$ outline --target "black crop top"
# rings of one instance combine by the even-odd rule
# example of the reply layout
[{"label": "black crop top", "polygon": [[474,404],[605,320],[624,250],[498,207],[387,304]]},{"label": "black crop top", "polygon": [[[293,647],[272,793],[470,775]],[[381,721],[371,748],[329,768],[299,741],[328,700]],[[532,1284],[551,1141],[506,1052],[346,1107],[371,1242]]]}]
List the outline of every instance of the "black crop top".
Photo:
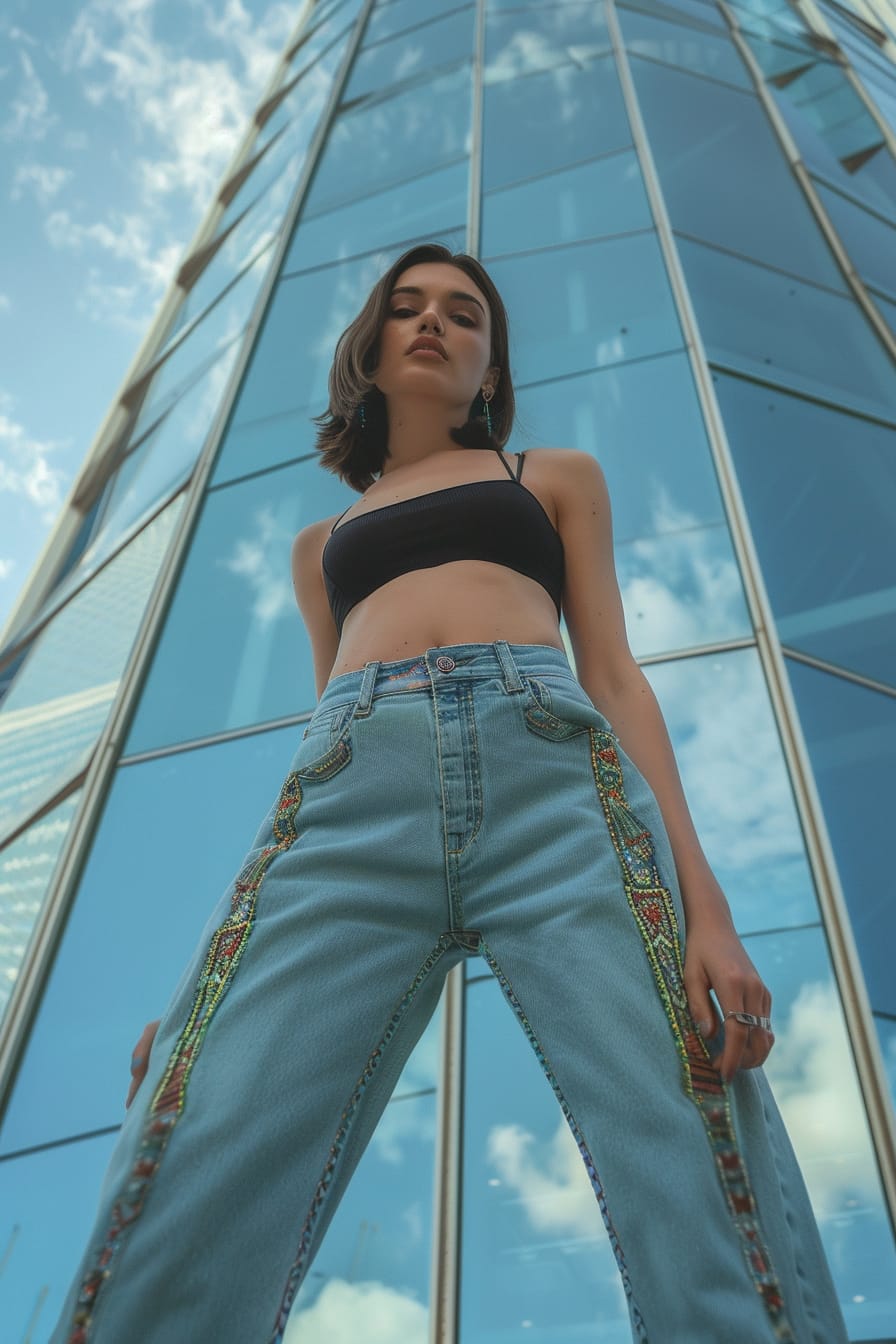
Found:
[{"label": "black crop top", "polygon": [[[564,544],[539,501],[520,481],[525,453],[520,453],[516,477],[499,448],[497,452],[510,478],[462,483],[367,511],[339,526],[346,509],[335,522],[322,554],[322,569],[328,597],[340,636],[346,615],[357,603],[384,584],[403,573],[462,559],[477,559],[503,564],[541,583],[551,595],[560,618],[564,568]],[[507,491],[508,482],[518,488]]]}]

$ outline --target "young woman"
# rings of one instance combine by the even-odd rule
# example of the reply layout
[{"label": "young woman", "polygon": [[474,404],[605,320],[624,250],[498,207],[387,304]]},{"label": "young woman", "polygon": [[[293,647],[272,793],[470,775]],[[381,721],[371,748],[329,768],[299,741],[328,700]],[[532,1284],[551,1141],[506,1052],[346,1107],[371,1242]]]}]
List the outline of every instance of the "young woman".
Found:
[{"label": "young woman", "polygon": [[[503,455],[514,418],[506,313],[491,278],[474,258],[427,244],[408,251],[384,275],[338,343],[318,439],[323,463],[363,495],[356,506],[304,529],[293,543],[294,590],[312,645],[319,700],[280,791],[239,873],[218,903],[162,1019],[147,1026],[135,1055],[127,1115],[101,1191],[99,1215],[52,1344],[266,1344],[281,1340],[291,1304],[404,1065],[435,1010],[447,971],[468,955],[485,959],[530,1041],[580,1148],[617,1259],[635,1339],[660,1344],[846,1344],[846,1332],[800,1171],[761,1067],[773,1045],[770,994],[735,933],[726,899],[700,850],[659,706],[628,645],[614,566],[609,496],[597,461],[572,447]],[[562,610],[576,659],[574,675],[559,632]]]}]

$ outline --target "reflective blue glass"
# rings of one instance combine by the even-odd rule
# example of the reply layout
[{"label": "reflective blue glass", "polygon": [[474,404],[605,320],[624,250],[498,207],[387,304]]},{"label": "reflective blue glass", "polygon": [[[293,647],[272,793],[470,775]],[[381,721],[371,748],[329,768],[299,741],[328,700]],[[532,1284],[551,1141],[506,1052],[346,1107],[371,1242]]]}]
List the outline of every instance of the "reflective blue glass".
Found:
[{"label": "reflective blue glass", "polygon": [[409,1059],[321,1245],[312,1272],[304,1279],[291,1313],[287,1339],[334,1342],[346,1336],[357,1337],[359,1323],[363,1321],[365,1339],[424,1341],[428,1338],[436,1131],[438,1115],[436,1096],[440,1050],[441,1006],[435,1013]]},{"label": "reflective blue glass", "polygon": [[374,6],[364,34],[364,44],[368,45],[435,18],[446,11],[456,9],[463,0],[387,0],[384,4],[382,0]]},{"label": "reflective blue glass", "polygon": [[652,232],[632,236],[485,261],[512,318],[511,371],[516,385],[612,365],[681,347],[683,339],[656,235]]},{"label": "reflective blue glass", "polygon": [[569,63],[517,79],[504,79],[486,86],[483,92],[483,191],[487,191],[564,167],[631,144],[631,135],[614,60],[610,54],[582,65]]},{"label": "reflective blue glass", "polygon": [[768,693],[755,649],[742,650],[647,665],[644,670],[660,704],[670,734],[695,829],[711,869],[725,894],[740,935],[816,923],[820,917],[793,796]]},{"label": "reflective blue glass", "polygon": [[372,46],[367,34],[362,48],[355,60],[342,97],[347,104],[374,91],[387,89],[421,73],[452,65],[472,54],[475,37],[474,27],[475,5],[471,4],[429,22],[416,24],[411,30]]},{"label": "reflective blue glass", "polygon": [[580,66],[597,56],[611,51],[612,47],[602,6],[586,3],[565,3],[561,5],[545,5],[506,12],[487,10],[483,80],[486,85],[562,65],[568,65],[571,59]]},{"label": "reflective blue glass", "polygon": [[754,87],[752,78],[728,33],[711,32],[685,20],[674,21],[670,12],[663,17],[620,5],[617,10],[625,46],[630,55],[637,54],[751,91]]},{"label": "reflective blue glass", "polygon": [[892,1336],[896,1314],[896,1253],[850,1043],[822,929],[807,929],[747,939],[746,949],[772,993],[776,1042],[764,1067],[797,1155],[811,1199],[851,1340],[883,1341]]},{"label": "reflective blue glass", "polygon": [[176,499],[46,625],[34,641],[0,708],[0,841],[44,804],[55,797],[86,765],[104,725],[183,501]]},{"label": "reflective blue glass", "polygon": [[159,1018],[193,950],[211,909],[242,862],[260,822],[280,788],[302,729],[297,725],[118,768],[26,1050],[0,1134],[0,1150],[4,1153],[122,1123],[131,1054],[146,1022]]},{"label": "reflective blue glass", "polygon": [[293,715],[312,707],[317,701],[308,636],[295,600],[290,571],[291,544],[296,533],[305,525],[337,511],[349,490],[331,474],[321,470],[315,461],[282,468],[208,494],[127,743],[128,754]]},{"label": "reflective blue glass", "polygon": [[614,366],[598,372],[517,389],[517,425],[507,451],[541,445],[572,447],[595,455],[604,470],[611,499],[616,563],[631,648],[638,658],[711,641],[751,635],[751,626],[689,363],[683,352]]},{"label": "reflective blue glass", "polygon": [[896,1019],[879,1014],[875,1014],[874,1019],[880,1045],[884,1060],[891,1095],[896,1103]]},{"label": "reflective blue glass", "polygon": [[892,362],[853,297],[837,294],[722,251],[677,236],[676,241],[708,358],[743,372],[868,414],[893,418],[896,407],[896,387]]},{"label": "reflective blue glass", "polygon": [[[728,27],[714,0],[633,0],[632,5],[624,8],[634,7],[639,11],[655,12],[662,18],[672,18],[677,10],[684,22],[690,19],[702,25],[709,25],[723,30],[727,35]],[[623,6],[617,4],[617,9],[621,10]]]},{"label": "reflective blue glass", "polygon": [[846,198],[838,192],[829,189],[816,177],[813,184],[843,243],[855,269],[862,278],[888,291],[896,298],[896,228],[860,205]]},{"label": "reflective blue glass", "polygon": [[[231,418],[231,426],[241,426],[305,408],[309,416],[326,407],[329,398],[328,378],[338,337],[359,312],[374,284],[398,256],[417,241],[431,241],[432,234],[420,239],[408,238],[387,248],[331,266],[281,280],[272,298]],[[463,249],[465,230],[443,230],[436,237],[453,250]],[[261,425],[255,442],[263,442],[265,429]]]},{"label": "reflective blue glass", "polygon": [[[479,1344],[522,1344],[533,1336],[529,1322],[550,1321],[550,1344],[596,1337],[618,1344],[629,1344],[631,1333],[615,1264],[582,1158],[532,1049],[491,976],[467,984],[461,1292],[461,1339]],[[896,1316],[896,1258],[842,1014],[821,930],[806,929],[748,939],[747,949],[773,994],[777,1039],[766,1069],[804,1173],[853,1340],[885,1338]]]},{"label": "reflective blue glass", "polygon": [[[893,545],[893,503],[896,481],[893,427],[856,417],[716,371],[713,378],[765,582],[782,642],[827,661],[896,686],[896,641],[893,634],[896,611],[896,550]],[[803,334],[812,338],[811,326]]]},{"label": "reflective blue glass", "polygon": [[303,213],[283,264],[282,275],[359,255],[399,237],[442,238],[447,224],[457,236],[462,237],[466,219],[469,169],[468,161],[465,157],[458,162],[372,194],[347,206],[312,216]]},{"label": "reflective blue glass", "polygon": [[[824,98],[824,83],[818,88],[819,78],[806,78],[815,74],[814,68],[788,81],[767,84],[767,88],[783,117],[807,166],[821,174],[896,222],[896,161],[887,152],[864,153],[882,142],[881,130],[854,90],[841,93],[843,73],[835,74],[837,98]],[[794,59],[794,69],[805,62]],[[844,97],[849,99],[849,106],[843,107]],[[857,158],[848,158],[854,150]]]},{"label": "reflective blue glass", "polygon": [[486,193],[482,204],[481,251],[483,255],[506,254],[626,232],[651,228],[653,221],[637,158],[633,151],[623,151],[515,186]]},{"label": "reflective blue glass", "polygon": [[629,60],[671,224],[676,230],[845,292],[847,286],[828,244],[784,156],[767,117],[756,97],[725,85],[633,55]]},{"label": "reflective blue glass", "polygon": [[786,664],[823,809],[873,1009],[896,1016],[896,982],[893,975],[893,954],[896,947],[896,911],[891,880],[892,781],[896,747],[896,699],[789,658]]},{"label": "reflective blue glass", "polygon": [[80,798],[80,791],[76,791],[58,806],[35,822],[15,840],[0,850],[0,1022],[18,976],[20,966],[27,950],[35,923],[39,915],[60,854]]},{"label": "reflective blue glass", "polygon": [[365,98],[341,112],[334,121],[304,204],[306,210],[316,212],[349,202],[401,180],[407,180],[458,159],[469,147],[471,107],[471,63],[467,59],[456,71],[423,80],[393,96]]},{"label": "reflective blue glass", "polygon": [[4,1271],[0,1279],[0,1315],[5,1343],[45,1344],[54,1328],[92,1227],[101,1178],[116,1138],[114,1133],[0,1162],[0,1249]]}]

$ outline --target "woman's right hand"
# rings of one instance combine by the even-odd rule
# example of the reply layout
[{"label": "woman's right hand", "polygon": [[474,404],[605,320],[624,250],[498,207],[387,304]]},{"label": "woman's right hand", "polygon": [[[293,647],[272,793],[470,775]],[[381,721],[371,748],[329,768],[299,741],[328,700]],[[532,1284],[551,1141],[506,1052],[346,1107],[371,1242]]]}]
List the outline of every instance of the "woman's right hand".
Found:
[{"label": "woman's right hand", "polygon": [[161,1018],[147,1024],[133,1052],[131,1063],[131,1070],[132,1078],[125,1106],[129,1107],[147,1071],[150,1052]]}]

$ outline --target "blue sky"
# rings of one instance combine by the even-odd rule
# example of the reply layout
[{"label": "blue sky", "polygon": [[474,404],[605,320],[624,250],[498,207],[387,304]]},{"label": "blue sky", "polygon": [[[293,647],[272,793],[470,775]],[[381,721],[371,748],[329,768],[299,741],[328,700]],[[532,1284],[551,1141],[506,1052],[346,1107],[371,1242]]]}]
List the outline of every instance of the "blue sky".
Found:
[{"label": "blue sky", "polygon": [[24,584],[84,457],[216,187],[303,6],[299,0],[7,0],[0,22],[0,181],[3,242],[0,267],[0,627]]}]

